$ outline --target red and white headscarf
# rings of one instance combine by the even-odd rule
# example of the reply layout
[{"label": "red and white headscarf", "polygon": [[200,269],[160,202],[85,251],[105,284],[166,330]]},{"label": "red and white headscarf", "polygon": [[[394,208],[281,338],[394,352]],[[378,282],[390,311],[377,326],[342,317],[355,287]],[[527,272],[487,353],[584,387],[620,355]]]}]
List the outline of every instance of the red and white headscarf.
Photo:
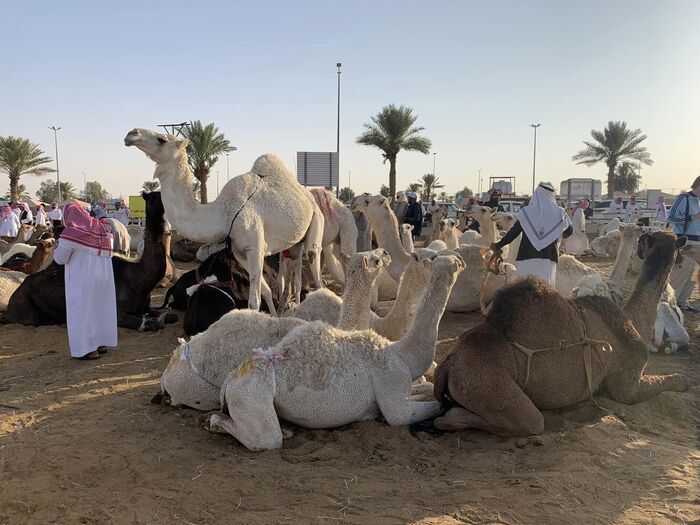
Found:
[{"label": "red and white headscarf", "polygon": [[0,207],[0,220],[4,220],[10,217],[13,213],[11,207],[7,205],[5,205]]},{"label": "red and white headscarf", "polygon": [[72,241],[84,246],[96,249],[100,252],[105,251],[111,253],[113,240],[111,226],[105,221],[90,217],[88,213],[82,206],[75,202],[71,202],[65,205],[63,212],[63,222],[65,227],[60,238]]}]

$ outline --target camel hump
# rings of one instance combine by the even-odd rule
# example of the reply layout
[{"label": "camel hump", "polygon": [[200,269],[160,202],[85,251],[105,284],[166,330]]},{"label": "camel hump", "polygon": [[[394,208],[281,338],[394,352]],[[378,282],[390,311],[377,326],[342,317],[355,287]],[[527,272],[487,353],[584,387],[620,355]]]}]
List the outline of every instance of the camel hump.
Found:
[{"label": "camel hump", "polygon": [[295,178],[291,171],[288,169],[280,158],[273,154],[264,154],[256,160],[251,171],[257,175],[263,177],[276,177],[285,176],[294,179]]},{"label": "camel hump", "polygon": [[575,309],[573,303],[560,295],[556,290],[540,279],[529,277],[502,289],[495,295],[491,308],[485,320],[487,324],[502,331],[509,331],[512,327],[521,325],[524,319],[529,323],[539,323],[532,326],[548,326],[552,320],[549,316],[557,313],[563,316]]}]

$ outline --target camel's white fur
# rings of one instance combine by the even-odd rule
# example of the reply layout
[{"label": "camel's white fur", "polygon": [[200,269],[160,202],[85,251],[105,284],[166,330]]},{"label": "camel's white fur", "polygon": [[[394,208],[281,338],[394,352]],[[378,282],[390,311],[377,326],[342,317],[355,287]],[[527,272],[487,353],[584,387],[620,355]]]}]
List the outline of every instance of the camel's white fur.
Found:
[{"label": "camel's white fur", "polygon": [[[233,178],[224,186],[216,200],[209,204],[198,204],[191,191],[192,177],[186,152],[187,140],[142,129],[133,129],[125,138],[125,145],[135,145],[156,163],[155,178],[159,179],[166,215],[173,228],[188,238],[204,243],[221,242],[230,236],[234,256],[248,272],[250,279],[249,307],[256,311],[260,306],[261,294],[274,316],[275,312],[271,290],[263,278],[264,255],[277,253],[302,243],[312,227],[314,208],[306,192],[278,157],[265,154],[256,160],[250,172]],[[320,257],[314,263],[320,277]]]},{"label": "camel's white fur", "polygon": [[130,256],[131,244],[131,237],[125,225],[118,220],[111,218],[104,219],[111,227],[113,238],[113,251],[122,253],[128,257]]},{"label": "camel's white fur", "polygon": [[483,246],[482,237],[479,233],[474,230],[466,230],[461,235],[458,242],[460,246],[463,245],[474,245]]},{"label": "camel's white fur", "polygon": [[617,229],[607,232],[604,236],[596,237],[590,244],[590,248],[596,255],[601,257],[608,256],[612,256],[616,255],[619,247],[620,238],[619,224]]},{"label": "camel's white fur", "polygon": [[10,298],[14,292],[20,285],[26,277],[27,275],[21,272],[11,271],[0,271],[0,312],[5,311],[7,308]]},{"label": "camel's white fur", "polygon": [[204,262],[212,255],[219,252],[225,248],[225,243],[211,243],[202,245],[196,252],[196,259],[200,262]]},{"label": "camel's white fur", "polygon": [[443,251],[447,249],[446,243],[445,242],[438,239],[431,242],[426,248],[433,251],[438,252]]},{"label": "camel's white fur", "polygon": [[601,236],[605,236],[608,232],[614,231],[619,229],[621,222],[619,218],[615,216],[610,222],[603,226],[603,227],[600,231]]},{"label": "camel's white fur", "polygon": [[439,206],[431,215],[431,232],[429,240],[431,242],[440,238],[440,224],[442,220],[447,218],[448,214],[447,210],[443,206]]},{"label": "camel's white fur", "polygon": [[17,254],[22,254],[27,256],[31,258],[37,246],[31,246],[27,244],[23,243],[15,243],[4,256],[0,256],[0,264],[2,264],[9,260],[11,257]]},{"label": "camel's white fur", "polygon": [[441,219],[439,226],[440,229],[439,234],[439,240],[444,241],[447,249],[450,250],[454,250],[458,247],[461,234],[457,227],[455,219]]},{"label": "camel's white fur", "polygon": [[126,228],[130,237],[130,253],[135,253],[142,254],[144,245],[144,228],[137,224],[130,224],[126,226]]},{"label": "camel's white fur", "polygon": [[437,401],[425,402],[412,395],[432,392],[432,384],[427,383],[413,387],[412,382],[423,374],[433,362],[438,325],[451,287],[462,268],[460,260],[453,256],[441,256],[432,261],[423,261],[432,271],[431,282],[424,293],[418,313],[408,333],[398,342],[392,343],[371,331],[346,332],[317,321],[294,329],[274,347],[261,348],[249,359],[228,375],[221,389],[221,404],[228,407],[228,415],[221,413],[210,416],[209,427],[213,431],[230,433],[251,450],[267,450],[281,447],[283,438],[278,418],[309,428],[331,428],[361,420],[374,419],[381,413],[389,425],[405,425],[435,416],[441,408]]},{"label": "camel's white fur", "polygon": [[466,312],[480,310],[480,292],[486,270],[486,261],[482,255],[483,247],[474,245],[463,245],[455,250],[462,258],[465,264],[465,271],[460,274],[453,288],[446,307],[447,310],[453,312]]},{"label": "camel's white fur", "polygon": [[409,224],[400,224],[401,232],[400,236],[402,244],[405,250],[409,253],[414,252],[414,245],[412,233],[414,226]]}]

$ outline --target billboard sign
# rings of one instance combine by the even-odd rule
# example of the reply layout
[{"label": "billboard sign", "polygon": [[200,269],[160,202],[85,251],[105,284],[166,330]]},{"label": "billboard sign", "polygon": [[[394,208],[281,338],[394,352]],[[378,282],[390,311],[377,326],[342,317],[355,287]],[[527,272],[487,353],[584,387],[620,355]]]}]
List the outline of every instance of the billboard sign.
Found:
[{"label": "billboard sign", "polygon": [[297,152],[297,179],[299,183],[305,186],[332,187],[339,187],[339,160],[337,152]]}]

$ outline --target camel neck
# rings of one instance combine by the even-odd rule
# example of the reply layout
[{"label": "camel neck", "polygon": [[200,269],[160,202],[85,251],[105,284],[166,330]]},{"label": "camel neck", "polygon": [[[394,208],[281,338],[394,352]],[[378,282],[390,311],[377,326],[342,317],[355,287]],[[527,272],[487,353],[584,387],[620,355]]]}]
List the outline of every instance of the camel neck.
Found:
[{"label": "camel neck", "polygon": [[390,311],[382,318],[378,318],[373,324],[373,328],[379,333],[391,340],[397,340],[401,338],[409,327],[416,310],[416,304],[428,282],[426,272],[417,267],[416,263],[409,263],[400,281],[396,299]]},{"label": "camel neck", "polygon": [[455,280],[454,274],[449,274],[434,272],[417,308],[415,317],[407,333],[398,341],[388,348],[397,353],[412,371],[413,380],[417,379],[427,370],[434,359],[438,330],[438,325],[443,313],[451,290]]},{"label": "camel neck", "polygon": [[645,340],[650,341],[653,326],[657,316],[657,309],[662,293],[668,282],[669,277],[675,258],[675,251],[656,249],[645,258],[634,290],[624,307],[624,312],[633,323],[636,329]]},{"label": "camel neck", "polygon": [[399,228],[398,221],[392,211],[387,208],[382,208],[383,216],[376,216],[371,212],[368,216],[377,239],[379,247],[384,248],[391,257],[391,261],[389,265],[388,270],[392,277],[398,281],[405,268],[410,256],[403,247],[399,235]]},{"label": "camel neck", "polygon": [[138,261],[142,274],[145,281],[152,279],[159,281],[162,277],[165,270],[166,262],[166,251],[164,243],[164,222],[163,215],[149,214],[147,209],[144,237],[143,253]]},{"label": "camel neck", "polygon": [[355,269],[348,277],[343,295],[343,302],[341,306],[337,328],[344,330],[365,330],[369,328],[369,318],[371,295],[371,289],[374,279],[367,273],[359,269]]},{"label": "camel neck", "polygon": [[482,242],[487,246],[497,241],[496,236],[496,222],[487,217],[484,221],[479,223],[482,237]]},{"label": "camel neck", "polygon": [[630,260],[634,252],[636,244],[636,237],[627,238],[623,233],[613,269],[608,282],[619,289],[622,284],[628,268]]},{"label": "camel neck", "polygon": [[171,162],[157,165],[154,176],[159,179],[161,186],[161,192],[167,218],[175,231],[189,239],[205,243],[220,242],[225,239],[228,231],[222,207],[218,201],[208,204],[201,204],[196,201],[192,188],[193,179],[187,160],[187,156],[184,152]]}]

